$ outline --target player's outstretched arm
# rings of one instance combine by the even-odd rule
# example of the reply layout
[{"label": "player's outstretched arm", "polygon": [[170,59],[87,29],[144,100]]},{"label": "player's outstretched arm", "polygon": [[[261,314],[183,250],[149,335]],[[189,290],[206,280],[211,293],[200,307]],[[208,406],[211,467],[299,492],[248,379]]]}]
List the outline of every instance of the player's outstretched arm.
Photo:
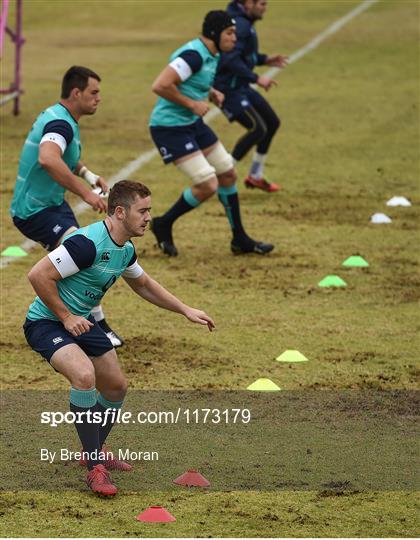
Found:
[{"label": "player's outstretched arm", "polygon": [[289,57],[288,56],[280,55],[277,55],[273,56],[267,56],[266,60],[265,61],[265,65],[282,68],[284,68],[288,65],[289,61]]},{"label": "player's outstretched arm", "polygon": [[59,295],[57,287],[57,283],[62,277],[50,260],[49,256],[45,256],[29,271],[28,278],[32,286],[39,297],[44,303],[62,322],[65,328],[74,336],[78,336],[88,331],[94,325],[83,317],[72,314],[62,301]]},{"label": "player's outstretched arm", "polygon": [[207,326],[210,332],[215,328],[215,323],[204,311],[187,306],[153,279],[144,272],[140,277],[134,279],[128,278],[124,278],[128,285],[140,296],[149,302],[160,307],[183,315],[192,322]]},{"label": "player's outstretched arm", "polygon": [[103,199],[94,193],[75,176],[61,157],[61,150],[59,146],[53,142],[45,142],[40,145],[38,162],[55,181],[73,193],[80,197],[95,210],[106,211],[106,204]]}]

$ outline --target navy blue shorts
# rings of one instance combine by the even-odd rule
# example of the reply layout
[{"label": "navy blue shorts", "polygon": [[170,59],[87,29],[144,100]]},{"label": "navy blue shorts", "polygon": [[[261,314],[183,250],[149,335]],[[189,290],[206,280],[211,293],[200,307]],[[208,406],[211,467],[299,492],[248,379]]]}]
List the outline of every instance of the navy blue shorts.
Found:
[{"label": "navy blue shorts", "polygon": [[41,244],[46,250],[51,251],[56,247],[63,234],[71,227],[80,227],[71,208],[65,200],[61,205],[47,208],[33,215],[26,219],[22,219],[17,216],[13,217],[13,222],[23,235],[32,240]]},{"label": "navy blue shorts", "polygon": [[160,153],[165,164],[170,163],[177,159],[197,151],[205,149],[219,141],[216,135],[204,122],[200,117],[195,123],[184,126],[166,127],[168,126],[150,126],[150,130],[152,138]]},{"label": "navy blue shorts", "polygon": [[235,121],[238,116],[240,116],[245,109],[252,106],[258,111],[262,107],[264,108],[267,102],[261,94],[250,87],[240,89],[230,92],[226,92],[222,108],[222,111],[230,122]]},{"label": "navy blue shorts", "polygon": [[100,356],[113,348],[111,341],[91,315],[87,319],[95,324],[88,332],[76,337],[69,333],[61,322],[45,319],[33,321],[26,318],[23,328],[26,339],[31,348],[49,362],[54,353],[61,348],[70,344],[76,344],[89,356],[95,357]]}]

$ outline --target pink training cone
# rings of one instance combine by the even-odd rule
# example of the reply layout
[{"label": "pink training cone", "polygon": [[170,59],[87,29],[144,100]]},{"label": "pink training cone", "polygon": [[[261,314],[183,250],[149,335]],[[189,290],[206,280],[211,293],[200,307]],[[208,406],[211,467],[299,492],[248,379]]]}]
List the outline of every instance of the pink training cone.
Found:
[{"label": "pink training cone", "polygon": [[151,522],[158,523],[173,522],[177,519],[169,513],[164,507],[158,506],[151,506],[142,513],[137,516],[136,520],[144,522]]},{"label": "pink training cone", "polygon": [[209,487],[210,483],[207,479],[194,469],[189,469],[189,470],[174,480],[172,481],[178,485],[200,487]]}]

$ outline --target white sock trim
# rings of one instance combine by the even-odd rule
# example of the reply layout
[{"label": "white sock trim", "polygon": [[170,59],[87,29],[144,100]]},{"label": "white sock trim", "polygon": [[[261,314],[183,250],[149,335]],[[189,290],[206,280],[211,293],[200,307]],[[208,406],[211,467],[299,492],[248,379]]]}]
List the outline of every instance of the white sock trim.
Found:
[{"label": "white sock trim", "polygon": [[261,154],[257,152],[254,152],[253,161],[256,162],[260,163],[264,163],[266,158],[267,154]]},{"label": "white sock trim", "polygon": [[256,179],[259,179],[263,177],[263,173],[265,160],[266,158],[266,154],[261,154],[257,152],[254,152],[253,160],[251,166],[249,173],[250,176]]}]

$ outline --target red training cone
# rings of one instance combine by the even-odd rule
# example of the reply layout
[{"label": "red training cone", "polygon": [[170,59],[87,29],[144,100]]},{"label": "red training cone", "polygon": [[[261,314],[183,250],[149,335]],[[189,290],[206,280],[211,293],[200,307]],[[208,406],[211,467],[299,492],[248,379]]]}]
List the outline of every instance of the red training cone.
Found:
[{"label": "red training cone", "polygon": [[157,522],[155,523],[173,522],[177,519],[169,513],[164,507],[158,506],[151,506],[142,513],[137,516],[136,520],[144,522]]},{"label": "red training cone", "polygon": [[210,487],[210,482],[197,471],[193,469],[189,469],[189,470],[174,480],[173,482],[178,485],[189,486],[206,487]]}]

